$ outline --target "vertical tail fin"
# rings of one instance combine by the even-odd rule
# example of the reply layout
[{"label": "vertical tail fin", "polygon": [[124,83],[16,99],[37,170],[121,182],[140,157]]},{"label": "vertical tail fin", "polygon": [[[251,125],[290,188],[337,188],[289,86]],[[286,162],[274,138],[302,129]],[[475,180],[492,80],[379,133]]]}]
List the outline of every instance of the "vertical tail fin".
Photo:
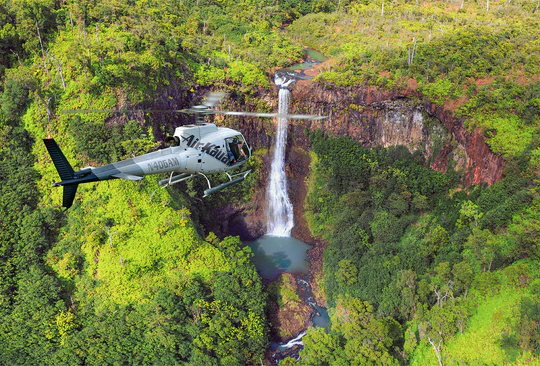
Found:
[{"label": "vertical tail fin", "polygon": [[[62,181],[68,180],[72,180],[74,177],[74,171],[62,152],[54,139],[50,138],[51,139],[45,139],[43,140],[48,151],[59,174]],[[78,184],[64,185],[63,198],[63,207],[68,208],[72,206],[75,196],[77,190]]]},{"label": "vertical tail fin", "polygon": [[67,160],[54,139],[50,138],[51,139],[45,139],[43,140],[57,170],[62,180],[69,180],[73,179],[74,173],[73,169]]}]

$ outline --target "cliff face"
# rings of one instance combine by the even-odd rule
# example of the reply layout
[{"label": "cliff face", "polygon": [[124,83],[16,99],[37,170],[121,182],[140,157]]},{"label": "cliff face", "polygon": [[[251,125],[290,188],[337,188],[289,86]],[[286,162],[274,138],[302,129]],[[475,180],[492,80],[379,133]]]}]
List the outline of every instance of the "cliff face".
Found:
[{"label": "cliff face", "polygon": [[[432,104],[427,105],[418,103],[412,95],[371,89],[345,88],[334,90],[326,90],[314,83],[300,82],[293,86],[292,95],[292,112],[297,113],[308,111],[314,114],[329,115],[328,119],[320,121],[292,121],[291,132],[295,137],[295,146],[300,137],[305,137],[304,129],[319,128],[329,134],[336,136],[348,136],[367,147],[382,146],[405,145],[412,151],[421,151],[430,167],[439,171],[445,171],[449,165],[463,173],[464,185],[476,184],[484,182],[491,185],[502,178],[503,159],[490,151],[481,133],[472,133],[465,129],[462,122],[446,109]],[[302,144],[308,148],[308,141],[301,138]]]},{"label": "cliff face", "polygon": [[[304,120],[290,120],[288,146],[309,150],[310,146],[305,130],[320,129],[329,135],[338,136],[348,136],[367,147],[403,145],[408,147],[410,151],[420,151],[432,169],[445,172],[449,165],[462,172],[465,185],[482,183],[493,184],[502,178],[503,159],[490,150],[480,132],[470,133],[458,118],[454,117],[451,111],[433,104],[422,104],[410,93],[402,93],[360,88],[340,88],[328,90],[317,84],[304,81],[299,81],[290,87],[292,94],[291,98],[290,113],[303,113],[327,115],[327,119],[318,121]],[[265,146],[271,150],[275,126],[273,121],[246,119],[240,121],[240,128],[255,148]],[[260,95],[273,109],[277,111],[277,89]]]},{"label": "cliff face", "polygon": [[[340,88],[328,90],[317,84],[304,81],[299,81],[291,86],[290,113],[326,115],[330,118],[318,121],[304,120],[291,120],[289,126],[288,144],[286,157],[289,192],[295,208],[295,227],[292,235],[306,242],[312,242],[302,217],[303,203],[306,195],[304,180],[308,173],[310,143],[307,134],[309,130],[320,129],[331,136],[347,136],[359,142],[366,147],[403,145],[408,147],[411,152],[418,151],[424,156],[428,165],[433,169],[444,172],[450,167],[462,173],[464,185],[483,183],[492,184],[501,179],[505,160],[491,152],[480,132],[472,133],[465,129],[462,122],[446,109],[437,105],[419,103],[413,94],[407,92],[401,93],[359,88]],[[271,161],[272,145],[275,133],[275,121],[241,118],[238,127],[255,149],[263,146],[268,148],[268,155],[264,157],[265,167],[270,167]],[[260,182],[253,205],[244,217],[248,231],[236,233],[251,238],[263,235],[265,228],[265,192],[268,172],[259,172]],[[277,110],[277,90],[260,93],[259,98],[265,99],[273,110]]]}]

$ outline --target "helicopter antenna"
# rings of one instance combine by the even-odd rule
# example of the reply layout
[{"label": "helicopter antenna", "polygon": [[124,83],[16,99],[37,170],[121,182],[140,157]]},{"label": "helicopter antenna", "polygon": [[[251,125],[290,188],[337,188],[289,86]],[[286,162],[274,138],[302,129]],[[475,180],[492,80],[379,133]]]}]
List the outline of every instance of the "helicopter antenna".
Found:
[{"label": "helicopter antenna", "polygon": [[228,96],[228,93],[222,92],[210,92],[205,95],[205,97],[203,101],[203,105],[209,107],[207,108],[211,108],[215,105],[221,102],[221,101],[224,97]]}]

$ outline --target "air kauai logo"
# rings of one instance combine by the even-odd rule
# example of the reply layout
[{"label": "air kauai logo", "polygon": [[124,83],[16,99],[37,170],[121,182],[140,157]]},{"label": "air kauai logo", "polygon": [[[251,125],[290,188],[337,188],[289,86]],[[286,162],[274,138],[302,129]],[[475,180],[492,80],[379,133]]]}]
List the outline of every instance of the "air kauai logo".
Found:
[{"label": "air kauai logo", "polygon": [[215,158],[223,163],[227,164],[229,161],[227,154],[220,149],[219,146],[208,142],[204,143],[200,141],[194,135],[190,135],[188,138],[182,137],[182,139],[187,145],[189,147],[200,150],[205,153]]}]

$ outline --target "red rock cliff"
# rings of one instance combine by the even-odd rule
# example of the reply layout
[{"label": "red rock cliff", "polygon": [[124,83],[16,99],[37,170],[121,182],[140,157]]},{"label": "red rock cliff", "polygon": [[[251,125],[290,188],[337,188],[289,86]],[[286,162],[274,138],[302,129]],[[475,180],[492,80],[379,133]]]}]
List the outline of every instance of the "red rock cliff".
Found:
[{"label": "red rock cliff", "polygon": [[444,172],[450,164],[463,173],[464,185],[476,184],[484,182],[491,185],[501,179],[504,160],[490,150],[480,132],[472,133],[463,127],[463,122],[454,116],[451,111],[433,104],[422,104],[413,96],[402,93],[391,92],[374,89],[352,88],[340,88],[328,90],[315,83],[300,82],[292,87],[291,113],[308,113],[328,115],[328,119],[321,121],[293,121],[290,128],[296,146],[300,143],[308,148],[308,143],[305,139],[304,129],[319,128],[333,136],[348,136],[368,147],[379,146],[406,145],[411,151],[420,150],[426,158],[432,168]]}]

